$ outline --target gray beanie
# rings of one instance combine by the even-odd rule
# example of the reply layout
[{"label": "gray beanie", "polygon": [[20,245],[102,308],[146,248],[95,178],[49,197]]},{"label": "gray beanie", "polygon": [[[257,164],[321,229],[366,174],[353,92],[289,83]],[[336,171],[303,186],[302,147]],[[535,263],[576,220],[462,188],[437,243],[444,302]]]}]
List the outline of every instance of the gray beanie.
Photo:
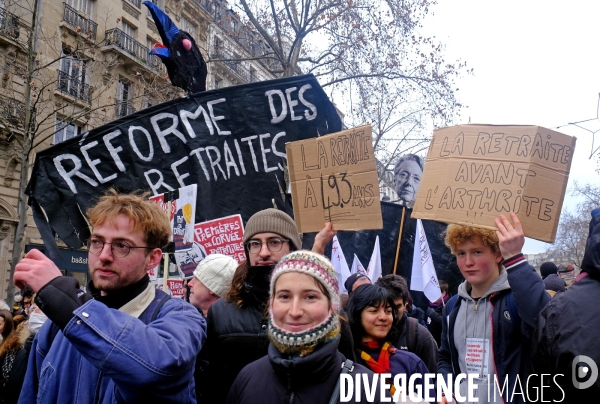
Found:
[{"label": "gray beanie", "polygon": [[292,246],[292,250],[299,250],[302,246],[299,233],[296,225],[292,218],[284,212],[273,208],[269,208],[255,213],[248,221],[245,228],[244,237],[244,243],[251,239],[255,235],[259,233],[275,233],[280,235],[285,238],[289,239]]},{"label": "gray beanie", "polygon": [[238,265],[236,260],[231,257],[220,254],[210,254],[205,259],[200,262],[194,272],[194,276],[208,288],[213,293],[222,298],[228,292],[232,278]]}]

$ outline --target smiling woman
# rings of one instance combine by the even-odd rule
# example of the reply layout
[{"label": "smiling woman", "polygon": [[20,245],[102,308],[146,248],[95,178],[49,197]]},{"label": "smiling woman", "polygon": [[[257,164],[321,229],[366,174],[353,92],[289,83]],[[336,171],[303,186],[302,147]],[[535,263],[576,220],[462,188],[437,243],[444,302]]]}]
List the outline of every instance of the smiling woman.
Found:
[{"label": "smiling woman", "polygon": [[[338,383],[343,365],[347,360],[338,350],[340,339],[340,322],[336,309],[339,304],[337,276],[330,262],[321,255],[306,251],[296,251],[284,256],[275,267],[271,277],[269,307],[268,332],[271,343],[268,349],[268,355],[248,365],[240,372],[231,389],[227,400],[228,404],[240,403],[249,404],[259,403],[292,402],[329,403],[332,396],[339,393]],[[353,402],[379,402],[379,395],[369,401],[361,385],[362,395],[356,394]],[[366,374],[372,379],[372,372],[361,365],[353,364],[352,374]]]},{"label": "smiling woman", "polygon": [[[420,358],[411,352],[397,349],[393,346],[392,341],[397,341],[396,328],[391,326],[396,322],[398,314],[393,297],[389,291],[377,285],[362,285],[353,292],[348,302],[347,311],[357,354],[363,364],[374,372],[380,374],[391,374],[392,379],[399,374],[406,374],[407,381],[412,374],[421,374],[428,373],[428,369]],[[395,388],[391,387],[391,393],[395,393]],[[434,396],[432,391],[429,396]]]}]

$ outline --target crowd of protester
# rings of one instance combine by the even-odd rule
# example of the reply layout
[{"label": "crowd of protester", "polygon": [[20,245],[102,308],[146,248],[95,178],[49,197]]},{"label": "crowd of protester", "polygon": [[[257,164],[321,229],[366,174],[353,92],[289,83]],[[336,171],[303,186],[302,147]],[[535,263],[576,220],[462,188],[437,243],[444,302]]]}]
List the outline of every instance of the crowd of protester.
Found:
[{"label": "crowd of protester", "polygon": [[[491,380],[506,381],[510,391],[530,375],[546,373],[566,375],[546,391],[545,400],[577,402],[600,393],[600,381],[582,390],[571,382],[571,370],[586,368],[582,355],[600,364],[600,350],[596,349],[600,326],[595,300],[600,293],[600,209],[593,211],[581,274],[567,284],[554,263],[543,263],[538,274],[521,253],[525,238],[517,215],[496,218],[497,231],[451,224],[444,237],[464,278],[453,297],[446,282],[440,281],[441,297],[422,309],[414,305],[405,277],[393,274],[382,276],[373,283],[365,274],[351,274],[340,291],[337,273],[323,253],[335,233],[328,223],[316,237],[312,251],[301,250],[301,237],[292,218],[275,208],[258,212],[249,219],[244,232],[245,261],[238,265],[232,258],[218,254],[208,255],[186,281],[186,298],[176,300],[153,286],[146,272],[158,264],[169,238],[169,222],[159,207],[138,194],[124,195],[111,191],[87,212],[92,232],[88,242],[90,278],[86,293],[74,278],[63,276],[54,263],[34,249],[15,268],[14,283],[23,290],[13,309],[0,302],[0,403],[121,403],[146,402],[175,403],[340,403],[340,373],[371,379],[374,374],[407,375],[434,373],[455,379],[459,374],[475,374],[477,403],[531,402],[526,394],[508,395],[493,385],[491,398],[488,387]],[[351,402],[381,402],[379,393],[372,397],[361,384]],[[467,396],[467,380],[458,385],[460,395]],[[384,393],[389,398],[396,393],[393,384]],[[443,397],[441,403],[451,403],[456,397]],[[427,392],[421,379],[419,391]]]}]

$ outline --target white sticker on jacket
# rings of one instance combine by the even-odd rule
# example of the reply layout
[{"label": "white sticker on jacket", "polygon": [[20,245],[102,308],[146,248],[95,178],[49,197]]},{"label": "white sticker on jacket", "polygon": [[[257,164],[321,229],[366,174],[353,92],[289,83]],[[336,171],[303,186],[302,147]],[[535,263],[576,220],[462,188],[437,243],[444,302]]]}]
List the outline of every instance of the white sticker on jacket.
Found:
[{"label": "white sticker on jacket", "polygon": [[488,375],[489,339],[475,338],[466,338],[466,367],[467,373],[472,374]]}]

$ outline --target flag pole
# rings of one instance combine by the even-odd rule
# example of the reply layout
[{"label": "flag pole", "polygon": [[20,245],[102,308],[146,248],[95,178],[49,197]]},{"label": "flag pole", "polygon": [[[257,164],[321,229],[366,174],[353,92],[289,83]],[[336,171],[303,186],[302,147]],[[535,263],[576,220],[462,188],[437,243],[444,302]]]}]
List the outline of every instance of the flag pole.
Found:
[{"label": "flag pole", "polygon": [[398,240],[397,244],[397,248],[394,266],[393,274],[396,274],[397,268],[397,264],[399,256],[401,242],[402,236],[405,213],[406,207],[404,206],[403,205],[402,210],[401,222],[400,224]]}]

